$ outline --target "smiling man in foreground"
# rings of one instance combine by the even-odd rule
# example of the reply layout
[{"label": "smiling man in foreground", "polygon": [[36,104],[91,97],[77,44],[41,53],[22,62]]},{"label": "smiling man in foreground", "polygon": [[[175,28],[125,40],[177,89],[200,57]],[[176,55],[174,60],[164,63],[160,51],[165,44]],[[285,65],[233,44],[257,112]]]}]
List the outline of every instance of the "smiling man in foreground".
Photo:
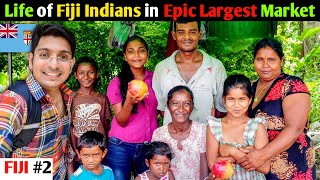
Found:
[{"label": "smiling man in foreground", "polygon": [[[25,158],[34,158],[38,157],[45,158],[53,158],[53,179],[57,180],[66,178],[66,164],[64,156],[66,148],[67,135],[69,131],[70,117],[70,106],[73,98],[72,91],[65,86],[64,82],[68,77],[75,62],[74,56],[76,47],[75,37],[70,31],[61,26],[44,24],[37,26],[32,35],[32,46],[31,53],[28,55],[29,67],[30,72],[26,80],[17,82],[2,94],[0,94],[0,157]],[[29,119],[33,116],[32,120]]]}]

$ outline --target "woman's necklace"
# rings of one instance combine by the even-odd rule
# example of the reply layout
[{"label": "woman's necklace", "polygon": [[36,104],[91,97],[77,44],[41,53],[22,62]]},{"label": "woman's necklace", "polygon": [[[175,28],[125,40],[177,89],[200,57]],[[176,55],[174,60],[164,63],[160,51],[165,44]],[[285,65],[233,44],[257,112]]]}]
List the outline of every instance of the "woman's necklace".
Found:
[{"label": "woman's necklace", "polygon": [[173,137],[175,137],[174,139],[178,141],[177,143],[177,147],[180,151],[181,150],[183,149],[183,145],[181,144],[181,140],[182,141],[188,138],[189,135],[191,130],[192,124],[192,123],[191,121],[187,128],[183,131],[179,131],[174,127],[175,126],[171,124],[172,128],[171,128],[173,133],[174,132],[177,134]]},{"label": "woman's necklace", "polygon": [[185,130],[181,131],[180,131],[172,124],[171,124],[173,132],[174,132],[180,136],[182,134],[189,134],[190,130],[191,130],[192,122],[190,122]]},{"label": "woman's necklace", "polygon": [[[260,90],[259,95],[258,93],[257,97],[254,98],[254,102],[257,102],[258,101],[260,96],[263,91],[264,90],[271,85],[274,81],[275,80],[272,81]],[[259,79],[259,84],[261,84],[260,81]],[[277,79],[277,78],[276,77],[276,79]]]}]

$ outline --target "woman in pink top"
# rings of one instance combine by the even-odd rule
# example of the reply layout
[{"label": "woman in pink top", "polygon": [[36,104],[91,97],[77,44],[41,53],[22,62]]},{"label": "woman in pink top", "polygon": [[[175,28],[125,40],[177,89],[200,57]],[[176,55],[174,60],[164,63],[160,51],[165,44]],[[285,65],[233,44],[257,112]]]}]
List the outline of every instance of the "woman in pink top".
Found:
[{"label": "woman in pink top", "polygon": [[[154,130],[157,128],[157,101],[153,90],[152,89],[152,79],[153,73],[144,68],[144,66],[148,59],[148,46],[145,40],[138,36],[131,36],[124,44],[123,49],[125,61],[123,63],[121,71],[118,76],[111,80],[107,90],[107,95],[114,111],[114,115],[109,133],[109,141],[108,148],[107,163],[112,169],[117,180],[129,180],[132,172],[136,176],[148,169],[145,163],[146,143],[150,141]],[[148,95],[141,98],[132,95],[128,90],[128,83],[134,79],[142,80],[147,84],[149,91]]]}]

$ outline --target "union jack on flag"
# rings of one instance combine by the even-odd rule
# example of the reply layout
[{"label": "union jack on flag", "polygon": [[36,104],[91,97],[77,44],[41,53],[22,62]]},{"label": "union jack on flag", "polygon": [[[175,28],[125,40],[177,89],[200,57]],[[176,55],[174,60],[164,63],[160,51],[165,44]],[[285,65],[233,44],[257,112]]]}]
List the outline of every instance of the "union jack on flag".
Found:
[{"label": "union jack on flag", "polygon": [[18,38],[18,24],[0,24],[0,38]]}]

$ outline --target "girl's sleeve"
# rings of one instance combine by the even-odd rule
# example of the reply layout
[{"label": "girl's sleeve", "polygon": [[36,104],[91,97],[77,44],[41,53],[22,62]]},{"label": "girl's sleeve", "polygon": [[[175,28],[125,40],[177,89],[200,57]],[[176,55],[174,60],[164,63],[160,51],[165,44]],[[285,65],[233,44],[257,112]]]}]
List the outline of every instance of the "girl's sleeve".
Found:
[{"label": "girl's sleeve", "polygon": [[104,95],[104,100],[103,102],[105,103],[104,108],[105,108],[104,111],[104,116],[102,121],[104,128],[105,132],[108,138],[109,125],[109,121],[111,116],[110,104],[107,97],[105,96]]},{"label": "girl's sleeve", "polygon": [[109,100],[111,105],[118,104],[116,103],[122,102],[122,98],[120,90],[120,79],[117,77],[115,77],[115,78],[111,80],[108,86],[107,90],[107,94],[108,100]]},{"label": "girl's sleeve", "polygon": [[244,136],[246,141],[247,141],[248,145],[253,146],[254,146],[255,138],[256,138],[256,134],[258,127],[259,123],[262,123],[266,128],[266,124],[265,117],[261,117],[263,116],[259,117],[258,117],[250,119],[246,127],[245,128]]},{"label": "girl's sleeve", "polygon": [[208,119],[208,123],[210,130],[210,131],[215,138],[219,143],[221,139],[222,140],[221,124],[221,120],[220,118],[216,118],[212,116],[210,116],[206,119]]}]

